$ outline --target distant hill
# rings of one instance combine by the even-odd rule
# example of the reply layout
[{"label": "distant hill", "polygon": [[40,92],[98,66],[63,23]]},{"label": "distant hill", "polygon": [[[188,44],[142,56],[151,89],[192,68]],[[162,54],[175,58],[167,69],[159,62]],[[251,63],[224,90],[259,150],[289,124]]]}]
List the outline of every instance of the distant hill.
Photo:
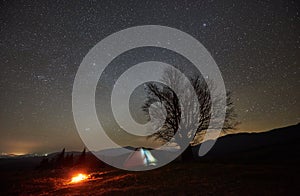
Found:
[{"label": "distant hill", "polygon": [[[242,133],[227,135],[218,139],[213,147],[204,157],[200,157],[202,160],[213,159],[217,161],[254,161],[293,161],[296,159],[300,159],[300,122],[299,124],[291,126],[280,128],[265,132],[257,133]],[[94,153],[99,155],[105,161],[106,159],[110,160],[113,156],[115,161],[121,164],[125,161],[130,154],[136,147],[127,146],[123,148],[106,149]],[[155,157],[171,157],[173,154],[171,149],[167,151],[162,151],[152,152]],[[193,147],[194,156],[198,158],[198,152],[201,144]]]},{"label": "distant hill", "polygon": [[[268,160],[285,161],[296,160],[294,159],[300,160],[300,122],[299,124],[291,126],[280,128],[265,132],[257,133],[242,133],[227,135],[218,139],[213,147],[203,158],[239,160],[267,161]],[[194,155],[197,156],[201,144],[193,147]]]},{"label": "distant hill", "polygon": [[[300,124],[291,126],[280,128],[265,132],[259,133],[242,133],[227,135],[218,139],[212,149],[203,157],[199,157],[200,161],[231,162],[271,162],[278,163],[287,162],[300,163]],[[34,154],[24,155],[18,156],[9,154],[11,155],[3,155],[0,159],[0,171],[3,171],[11,169],[33,169],[38,165],[45,156],[38,156]],[[124,162],[135,148],[128,146],[123,149],[118,148],[114,149],[108,149],[93,153],[100,155],[105,162],[106,159],[110,160],[114,156],[114,160],[122,166]],[[164,157],[168,158],[173,156],[172,150],[162,151],[152,152],[154,157]],[[98,161],[91,152],[87,152],[88,159],[94,162]],[[198,152],[201,144],[193,147],[194,156],[198,158]],[[61,152],[57,152],[46,155],[49,160],[57,156]],[[71,151],[73,152],[66,152],[65,155],[73,154],[75,156],[79,156],[82,152]]]}]

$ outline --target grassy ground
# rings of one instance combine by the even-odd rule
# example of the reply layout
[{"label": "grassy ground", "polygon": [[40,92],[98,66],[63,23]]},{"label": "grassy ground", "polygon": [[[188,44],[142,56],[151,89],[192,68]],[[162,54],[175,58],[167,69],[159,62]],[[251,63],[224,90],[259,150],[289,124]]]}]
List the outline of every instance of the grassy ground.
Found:
[{"label": "grassy ground", "polygon": [[[0,195],[101,195],[111,195],[115,194],[124,195],[139,195],[143,194],[154,195],[252,195],[300,195],[299,180],[299,172],[298,165],[294,164],[278,164],[274,163],[248,164],[230,164],[228,163],[216,164],[196,162],[192,163],[184,163],[176,162],[155,170],[140,172],[131,172],[123,171],[111,168],[103,168],[91,169],[87,171],[67,169],[46,170],[42,171],[35,170],[15,171],[1,171],[1,186]],[[79,172],[85,172],[91,175],[87,181],[75,184],[69,184],[71,176]]]}]

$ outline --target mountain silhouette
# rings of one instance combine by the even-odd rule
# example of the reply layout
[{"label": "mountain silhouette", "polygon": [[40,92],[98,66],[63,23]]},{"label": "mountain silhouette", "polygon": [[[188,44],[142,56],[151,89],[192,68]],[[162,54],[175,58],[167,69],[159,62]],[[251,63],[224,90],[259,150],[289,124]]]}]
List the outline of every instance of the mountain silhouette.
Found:
[{"label": "mountain silhouette", "polygon": [[[300,160],[300,122],[299,124],[286,127],[274,129],[270,131],[258,133],[242,133],[227,135],[218,139],[213,147],[203,158],[221,159],[248,160],[257,161],[261,160],[263,161],[272,160],[281,161]],[[193,151],[195,156],[197,156],[201,144],[193,147]]]}]

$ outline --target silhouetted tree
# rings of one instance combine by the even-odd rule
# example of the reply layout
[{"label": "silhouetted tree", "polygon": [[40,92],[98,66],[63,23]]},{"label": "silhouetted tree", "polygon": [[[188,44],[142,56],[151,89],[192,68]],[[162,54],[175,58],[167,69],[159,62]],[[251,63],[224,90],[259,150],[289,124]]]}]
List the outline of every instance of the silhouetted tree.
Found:
[{"label": "silhouetted tree", "polygon": [[[150,136],[162,141],[167,142],[179,131],[179,137],[175,138],[177,145],[181,146],[182,139],[193,139],[189,146],[182,155],[182,159],[187,160],[193,158],[191,145],[199,143],[195,138],[206,131],[209,131],[220,128],[224,131],[233,129],[237,126],[236,116],[234,110],[234,106],[229,93],[227,94],[226,113],[223,127],[220,127],[220,123],[216,122],[219,120],[219,111],[224,108],[219,97],[210,98],[210,89],[215,89],[212,82],[207,84],[203,77],[195,76],[190,79],[190,83],[193,89],[189,89],[188,83],[184,81],[184,77],[181,73],[174,69],[166,69],[162,77],[162,80],[166,85],[154,83],[148,83],[146,86],[146,90],[148,94],[147,100],[143,106],[143,109],[150,119],[149,111],[150,106],[155,108],[151,110],[151,120],[154,122],[160,122],[156,120],[166,119],[162,127],[157,126],[156,132]],[[175,92],[186,92],[180,98],[183,102],[181,104]],[[213,115],[211,111],[212,102],[216,105],[217,110]],[[215,122],[211,122],[210,128],[209,125],[212,115]],[[164,105],[165,111],[160,108]],[[194,89],[195,95],[190,91]],[[199,104],[195,104],[197,100]],[[194,124],[195,120],[198,124]]]},{"label": "silhouetted tree", "polygon": [[48,157],[44,157],[41,161],[40,163],[37,167],[37,169],[49,169],[50,167],[50,165]]},{"label": "silhouetted tree", "polygon": [[55,161],[55,167],[62,167],[64,162],[65,154],[65,148],[62,149],[64,150],[60,151],[62,152],[58,154],[57,157]]},{"label": "silhouetted tree", "polygon": [[84,148],[81,154],[78,159],[77,164],[79,165],[83,165],[85,163],[86,159],[86,148]]},{"label": "silhouetted tree", "polygon": [[72,167],[73,165],[73,152],[72,154],[68,154],[65,158],[64,161],[64,165],[63,163],[64,167]]}]

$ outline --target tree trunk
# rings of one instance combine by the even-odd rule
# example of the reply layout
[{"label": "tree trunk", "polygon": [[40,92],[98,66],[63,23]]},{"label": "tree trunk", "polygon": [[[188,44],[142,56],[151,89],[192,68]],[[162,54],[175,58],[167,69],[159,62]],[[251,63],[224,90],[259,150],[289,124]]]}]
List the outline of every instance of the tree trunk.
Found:
[{"label": "tree trunk", "polygon": [[193,154],[192,147],[193,146],[189,145],[182,154],[181,157],[182,157],[182,161],[185,162],[193,161],[195,160]]}]

